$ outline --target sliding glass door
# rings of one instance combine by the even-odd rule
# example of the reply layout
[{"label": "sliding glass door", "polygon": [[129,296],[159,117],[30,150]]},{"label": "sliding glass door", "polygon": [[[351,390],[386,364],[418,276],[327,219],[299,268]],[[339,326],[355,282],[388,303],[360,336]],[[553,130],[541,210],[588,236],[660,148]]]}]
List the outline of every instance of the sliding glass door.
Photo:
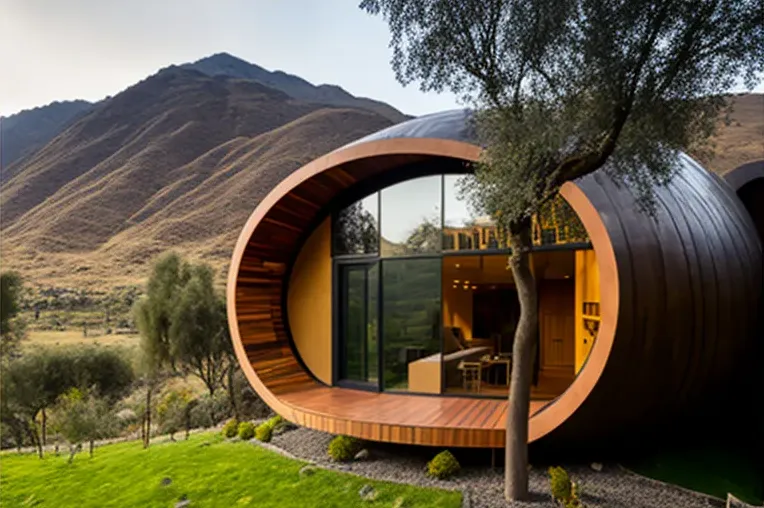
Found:
[{"label": "sliding glass door", "polygon": [[339,381],[349,384],[359,384],[366,388],[378,389],[378,345],[379,269],[377,263],[365,263],[361,264],[338,264],[339,275],[340,305],[338,316],[339,320]]}]

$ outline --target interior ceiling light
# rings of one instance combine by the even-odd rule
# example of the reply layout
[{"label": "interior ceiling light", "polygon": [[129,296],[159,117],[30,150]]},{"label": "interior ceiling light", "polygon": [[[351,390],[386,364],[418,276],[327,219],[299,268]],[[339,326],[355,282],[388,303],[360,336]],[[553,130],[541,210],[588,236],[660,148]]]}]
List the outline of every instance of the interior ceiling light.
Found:
[{"label": "interior ceiling light", "polygon": [[570,275],[566,275],[568,274],[564,275],[565,280],[566,279],[569,279],[570,277]]},{"label": "interior ceiling light", "polygon": [[472,288],[473,290],[477,289],[477,286],[474,286],[473,284]]},{"label": "interior ceiling light", "polygon": [[453,282],[455,283],[453,284],[459,284],[460,281],[455,279]]},{"label": "interior ceiling light", "polygon": [[451,286],[455,289],[459,286],[456,285]]},{"label": "interior ceiling light", "polygon": [[455,264],[455,268],[459,269],[460,268],[460,264],[456,263],[458,264]]}]

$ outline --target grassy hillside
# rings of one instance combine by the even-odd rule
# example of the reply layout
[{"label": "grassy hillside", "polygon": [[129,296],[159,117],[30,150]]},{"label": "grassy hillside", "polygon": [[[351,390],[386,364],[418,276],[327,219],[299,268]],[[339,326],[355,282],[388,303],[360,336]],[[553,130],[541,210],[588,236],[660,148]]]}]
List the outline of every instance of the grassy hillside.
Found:
[{"label": "grassy hillside", "polygon": [[[221,507],[240,506],[285,508],[306,506],[343,508],[352,506],[387,507],[396,504],[410,508],[424,507],[459,508],[462,493],[368,480],[349,474],[317,469],[313,475],[303,476],[299,474],[304,462],[288,459],[245,442],[226,442],[217,434],[198,434],[185,441],[156,444],[144,451],[138,441],[98,447],[92,460],[83,452],[69,465],[65,456],[49,456],[42,460],[31,454],[22,456],[7,453],[0,456],[3,472],[0,491],[0,506],[79,507],[137,507],[172,506],[186,498],[192,507]],[[368,483],[378,492],[377,500],[362,502],[357,492]]]}]

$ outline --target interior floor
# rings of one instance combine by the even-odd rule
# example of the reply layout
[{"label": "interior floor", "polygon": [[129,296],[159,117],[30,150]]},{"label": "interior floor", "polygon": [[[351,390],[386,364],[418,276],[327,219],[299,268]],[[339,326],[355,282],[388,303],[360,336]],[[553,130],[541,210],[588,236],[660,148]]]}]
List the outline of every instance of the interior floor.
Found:
[{"label": "interior floor", "polygon": [[[570,368],[549,370],[539,372],[537,383],[531,386],[531,400],[538,401],[549,401],[561,395],[572,383],[575,377],[574,370]],[[452,394],[464,394],[503,397],[507,397],[508,389],[503,373],[496,373],[486,372],[480,384],[479,389],[474,385],[469,388],[453,386],[446,389],[445,393]]]}]

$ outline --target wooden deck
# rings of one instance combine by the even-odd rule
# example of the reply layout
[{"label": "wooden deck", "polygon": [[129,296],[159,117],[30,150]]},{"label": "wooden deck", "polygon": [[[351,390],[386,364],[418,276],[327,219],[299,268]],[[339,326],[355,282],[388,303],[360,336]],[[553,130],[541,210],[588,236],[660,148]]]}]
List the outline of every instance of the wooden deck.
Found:
[{"label": "wooden deck", "polygon": [[[376,393],[335,387],[315,386],[278,395],[281,402],[293,408],[293,418],[298,424],[336,434],[345,434],[371,440],[420,445],[474,447],[503,447],[507,404],[505,400],[450,396],[429,396],[398,393]],[[537,412],[550,401],[531,401],[531,414]]]}]

